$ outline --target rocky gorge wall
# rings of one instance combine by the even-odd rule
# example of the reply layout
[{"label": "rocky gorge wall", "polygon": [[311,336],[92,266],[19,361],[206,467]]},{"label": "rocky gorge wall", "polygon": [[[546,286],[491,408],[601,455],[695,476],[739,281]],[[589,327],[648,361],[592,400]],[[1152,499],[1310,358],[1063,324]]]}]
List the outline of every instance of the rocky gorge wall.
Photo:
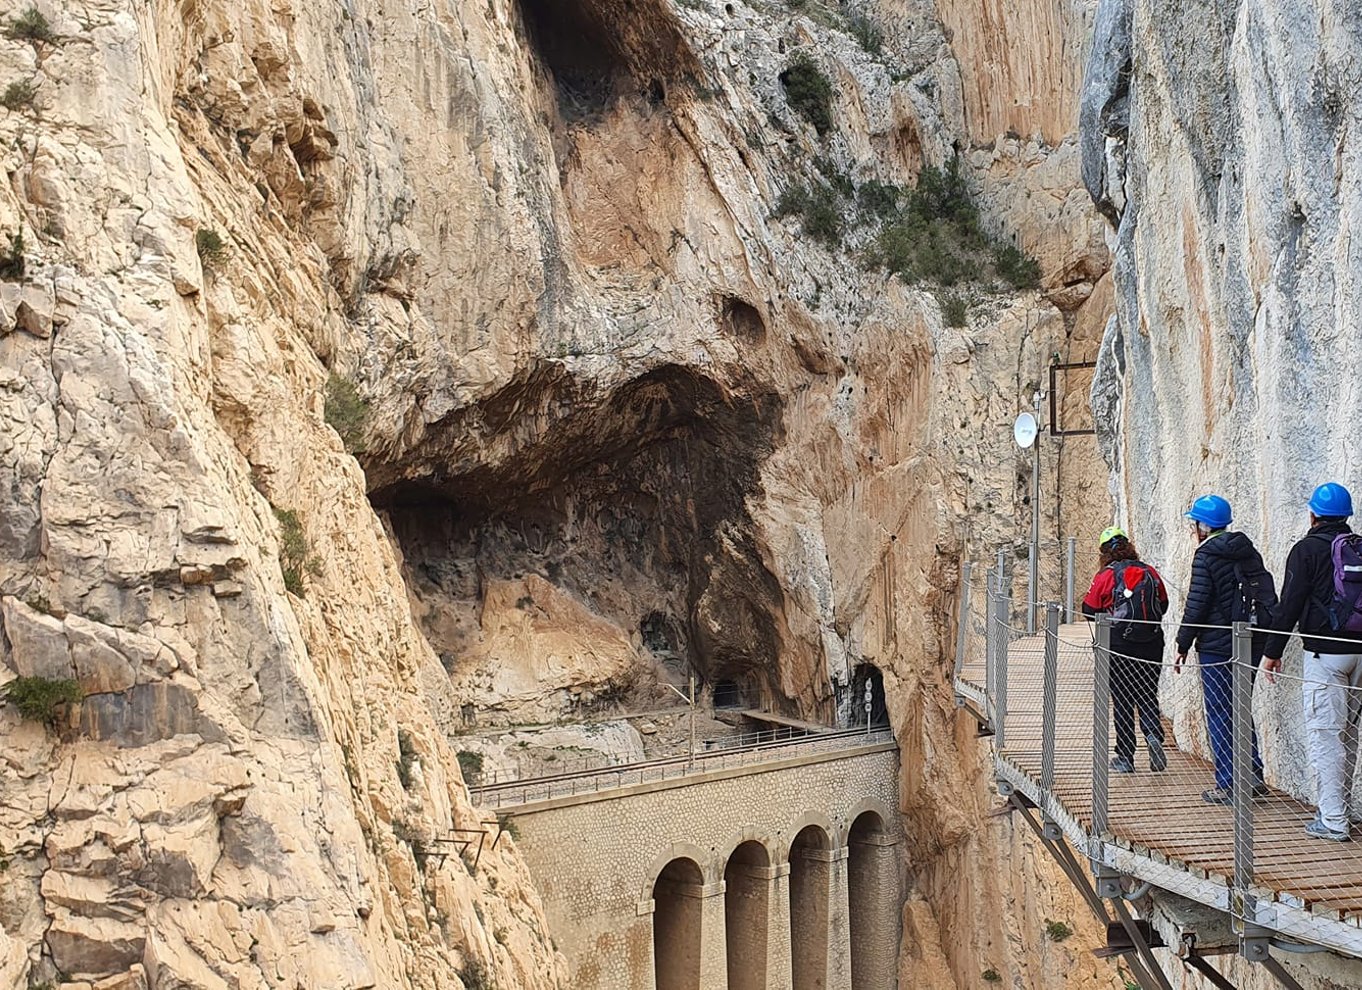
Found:
[{"label": "rocky gorge wall", "polygon": [[[1045,873],[1026,839],[992,820],[978,741],[950,705],[950,623],[961,554],[1012,537],[1028,517],[1026,474],[1005,429],[1055,353],[1089,357],[1111,302],[1103,229],[1078,188],[1078,146],[1060,108],[1085,48],[1068,33],[1091,18],[1090,4],[1059,0],[1024,18],[1007,5],[912,0],[866,8],[885,28],[880,48],[855,41],[841,8],[694,2],[309,3],[197,0],[158,4],[39,2],[48,31],[10,29],[0,43],[0,83],[26,82],[0,112],[0,230],[9,242],[0,277],[0,679],[77,680],[82,698],[47,725],[0,707],[0,982],[101,987],[556,987],[566,972],[510,833],[474,862],[441,842],[499,828],[469,803],[450,738],[466,708],[511,721],[546,717],[650,686],[680,656],[709,681],[734,680],[767,705],[831,719],[859,663],[880,668],[903,757],[903,812],[913,886],[902,971],[970,987],[991,967],[1022,985],[1047,985],[1080,962],[1081,985],[1120,985],[1081,953],[1093,930],[1062,946],[1043,938],[1049,912],[1075,913],[1061,892],[1008,897],[996,867],[1013,855]],[[782,193],[798,183],[903,184],[959,154],[989,234],[1040,261],[1040,292],[968,285],[966,326],[947,327],[938,298],[866,265],[871,232],[844,194],[844,238],[831,247],[777,212]],[[1055,450],[1053,487],[1073,494],[1049,536],[1104,511],[1091,448]],[[792,109],[782,77],[802,51],[834,82],[831,121],[822,129]],[[327,412],[348,383],[363,400],[357,430]]]},{"label": "rocky gorge wall", "polygon": [[[1280,583],[1287,550],[1309,527],[1305,503],[1316,484],[1335,479],[1359,491],[1354,421],[1361,400],[1351,374],[1362,307],[1362,261],[1354,231],[1359,215],[1359,54],[1362,50],[1362,10],[1352,3],[1102,0],[1082,96],[1083,175],[1093,198],[1112,223],[1116,311],[1106,330],[1093,398],[1119,518],[1175,586],[1185,587],[1194,545],[1182,515],[1194,497],[1214,490],[1232,500],[1236,527],[1252,536]],[[1305,765],[1301,687],[1288,678],[1274,686],[1258,681],[1254,707],[1270,781],[1313,802],[1313,784]],[[1200,692],[1167,691],[1185,700],[1174,714],[1183,744],[1200,745]],[[1357,982],[1357,973],[1297,974],[1307,985],[1332,987]],[[1231,976],[1238,986],[1258,986],[1262,976],[1235,962]],[[1287,675],[1300,676],[1299,649],[1286,657]]]}]

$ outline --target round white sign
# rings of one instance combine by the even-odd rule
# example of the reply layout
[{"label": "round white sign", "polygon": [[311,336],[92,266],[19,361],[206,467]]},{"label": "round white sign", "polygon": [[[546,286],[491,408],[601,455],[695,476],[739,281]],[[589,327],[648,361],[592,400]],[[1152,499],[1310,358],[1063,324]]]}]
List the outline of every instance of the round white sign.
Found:
[{"label": "round white sign", "polygon": [[1039,426],[1036,416],[1030,412],[1022,412],[1016,419],[1014,426],[1014,437],[1017,444],[1022,448],[1030,448],[1035,442],[1039,432]]}]

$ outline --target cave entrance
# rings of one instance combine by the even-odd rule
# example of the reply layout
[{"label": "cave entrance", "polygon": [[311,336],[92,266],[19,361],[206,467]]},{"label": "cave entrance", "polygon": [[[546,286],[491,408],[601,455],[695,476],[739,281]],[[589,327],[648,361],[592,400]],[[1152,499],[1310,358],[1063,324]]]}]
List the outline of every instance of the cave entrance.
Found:
[{"label": "cave entrance", "polygon": [[519,5],[531,49],[554,84],[561,112],[566,117],[584,116],[602,111],[631,73],[618,35],[605,20],[599,5],[578,0],[520,0]]},{"label": "cave entrance", "polygon": [[690,368],[666,365],[601,394],[557,369],[542,369],[430,429],[419,451],[399,463],[365,461],[373,504],[395,540],[418,624],[451,676],[456,702],[475,705],[480,726],[547,721],[582,711],[650,710],[666,703],[669,685],[693,670],[702,684],[725,679],[769,693],[778,650],[775,616],[781,613],[783,592],[756,545],[746,507],[781,417],[774,393],[738,394]]},{"label": "cave entrance", "polygon": [[889,720],[884,685],[883,673],[874,664],[862,663],[855,668],[851,682],[850,699],[851,704],[850,725],[889,726]]},{"label": "cave entrance", "polygon": [[725,679],[716,682],[713,689],[713,707],[717,709],[739,709],[747,707],[741,686],[734,680]]}]

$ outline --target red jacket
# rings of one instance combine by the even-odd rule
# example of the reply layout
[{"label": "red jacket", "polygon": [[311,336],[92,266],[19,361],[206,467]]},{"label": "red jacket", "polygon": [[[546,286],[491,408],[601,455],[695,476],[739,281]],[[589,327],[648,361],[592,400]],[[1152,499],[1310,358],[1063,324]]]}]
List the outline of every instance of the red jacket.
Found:
[{"label": "red jacket", "polygon": [[[1085,615],[1090,617],[1110,611],[1114,605],[1114,593],[1116,585],[1116,571],[1111,564],[1100,570],[1095,576],[1089,589],[1082,602],[1082,609]],[[1167,608],[1168,596],[1163,580],[1155,568],[1144,561],[1129,561],[1123,572],[1124,584],[1127,589],[1133,590],[1138,584],[1146,570],[1155,577],[1160,602]],[[1124,639],[1113,629],[1113,648],[1120,649],[1119,641]],[[1158,642],[1162,646],[1161,634]]]}]

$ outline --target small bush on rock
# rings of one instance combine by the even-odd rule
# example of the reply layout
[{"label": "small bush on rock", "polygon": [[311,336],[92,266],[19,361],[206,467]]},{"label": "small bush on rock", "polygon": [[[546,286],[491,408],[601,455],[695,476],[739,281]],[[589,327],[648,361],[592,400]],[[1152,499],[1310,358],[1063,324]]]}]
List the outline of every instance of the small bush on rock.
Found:
[{"label": "small bush on rock", "polygon": [[347,452],[354,454],[364,453],[366,446],[364,438],[370,410],[369,403],[361,397],[356,387],[349,379],[333,373],[327,379],[324,412],[325,420],[339,435]]},{"label": "small bush on rock", "polygon": [[812,124],[820,136],[832,128],[833,88],[831,82],[807,53],[800,53],[794,56],[786,70],[778,76],[785,89],[787,101],[793,110]]},{"label": "small bush on rock", "polygon": [[19,677],[9,684],[4,699],[15,705],[22,717],[51,726],[56,722],[62,706],[80,701],[83,696],[76,681],[67,679],[55,680],[39,677]]},{"label": "small bush on rock", "polygon": [[11,21],[6,33],[10,39],[44,42],[51,42],[55,40],[55,36],[45,16],[34,6],[30,6]]},{"label": "small bush on rock", "polygon": [[195,241],[197,252],[204,270],[210,274],[215,273],[226,259],[227,249],[225,242],[217,231],[211,228],[200,228],[196,233]]},{"label": "small bush on rock", "polygon": [[306,591],[303,575],[305,571],[315,571],[315,565],[311,559],[310,547],[300,519],[295,511],[275,508],[274,512],[280,526],[279,550],[278,555],[286,589],[291,593],[300,597],[304,596]]},{"label": "small bush on rock", "polygon": [[23,232],[21,228],[17,233],[9,237],[10,246],[8,250],[0,253],[0,279],[7,281],[20,281],[24,278],[26,271]]},{"label": "small bush on rock", "polygon": [[952,327],[962,327],[966,325],[968,320],[968,304],[964,297],[957,294],[947,294],[939,300],[946,325]]},{"label": "small bush on rock", "polygon": [[850,14],[847,20],[847,27],[849,32],[869,55],[877,56],[883,51],[884,33],[870,17],[860,12]]},{"label": "small bush on rock", "polygon": [[465,962],[463,969],[459,972],[460,978],[467,990],[493,990],[493,984],[482,963],[476,960],[470,959]]},{"label": "small bush on rock", "polygon": [[484,756],[480,753],[472,751],[460,750],[456,757],[466,784],[474,784],[480,779],[484,763]]},{"label": "small bush on rock", "polygon": [[1011,244],[1007,244],[998,247],[995,251],[994,261],[1000,276],[1016,289],[1029,289],[1039,287],[1041,272],[1039,262],[1034,258],[1027,255]]},{"label": "small bush on rock", "polygon": [[417,757],[411,736],[406,730],[399,729],[398,736],[399,760],[397,764],[397,773],[404,790],[409,790],[412,783],[412,767]]},{"label": "small bush on rock", "polygon": [[818,183],[812,185],[796,184],[783,191],[776,204],[776,217],[799,216],[804,233],[830,249],[840,246],[843,232],[843,220],[838,197],[831,187]]},{"label": "small bush on rock", "polygon": [[36,95],[36,88],[31,80],[24,79],[11,82],[0,96],[0,105],[13,112],[32,106]]},{"label": "small bush on rock", "polygon": [[1045,931],[1047,938],[1053,941],[1058,942],[1065,940],[1073,934],[1073,930],[1067,923],[1060,921],[1046,920]]}]

